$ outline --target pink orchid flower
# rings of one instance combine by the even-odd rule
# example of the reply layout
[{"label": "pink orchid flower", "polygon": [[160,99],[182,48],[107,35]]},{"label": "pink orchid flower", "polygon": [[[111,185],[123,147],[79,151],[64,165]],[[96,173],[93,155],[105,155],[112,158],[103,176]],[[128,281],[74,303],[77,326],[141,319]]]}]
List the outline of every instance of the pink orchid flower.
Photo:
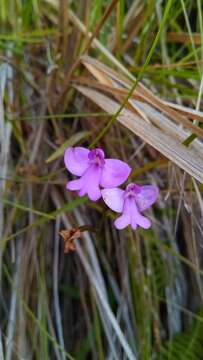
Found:
[{"label": "pink orchid flower", "polygon": [[115,220],[114,224],[117,229],[122,229],[126,227],[130,224],[134,230],[138,225],[144,229],[148,229],[151,225],[151,221],[140,213],[149,207],[156,201],[159,192],[158,187],[154,185],[150,185],[142,186],[131,183],[126,187],[125,191],[118,188],[105,189],[101,190],[103,199],[107,206],[114,211],[123,214]]},{"label": "pink orchid flower", "polygon": [[91,200],[96,201],[101,197],[101,193],[100,186],[104,188],[112,188],[121,185],[128,177],[132,169],[124,162],[120,160],[114,159],[106,159],[103,150],[99,148],[96,148],[91,150],[81,147],[70,147],[65,151],[64,158],[65,165],[68,170],[73,174],[80,177],[79,179],[71,181],[67,183],[66,188],[72,191],[78,191],[80,196],[88,195]]}]

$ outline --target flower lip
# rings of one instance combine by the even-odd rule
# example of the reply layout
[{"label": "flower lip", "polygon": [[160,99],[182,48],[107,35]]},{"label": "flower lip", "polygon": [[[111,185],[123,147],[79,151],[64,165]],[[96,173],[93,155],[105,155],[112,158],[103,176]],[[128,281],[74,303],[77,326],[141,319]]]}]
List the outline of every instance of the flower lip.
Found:
[{"label": "flower lip", "polygon": [[138,185],[133,183],[129,183],[131,184],[127,185],[124,196],[125,198],[129,198],[130,196],[130,198],[135,197],[141,192],[141,186]]},{"label": "flower lip", "polygon": [[103,167],[105,163],[104,156],[105,156],[103,150],[98,148],[94,148],[96,149],[93,149],[89,152],[88,157],[89,161],[94,164],[100,166],[98,167]]}]

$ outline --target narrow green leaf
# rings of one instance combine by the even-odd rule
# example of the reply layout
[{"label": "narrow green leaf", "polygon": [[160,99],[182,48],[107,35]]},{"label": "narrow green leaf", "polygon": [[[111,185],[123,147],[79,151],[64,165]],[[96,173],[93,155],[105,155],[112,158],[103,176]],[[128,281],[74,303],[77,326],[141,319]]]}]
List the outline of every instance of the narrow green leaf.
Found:
[{"label": "narrow green leaf", "polygon": [[62,156],[66,148],[74,145],[81,141],[83,139],[90,135],[90,132],[88,131],[82,131],[77,133],[72,136],[65,142],[53,153],[52,154],[46,161],[46,163],[48,163],[55,160],[61,156]]},{"label": "narrow green leaf", "polygon": [[3,198],[2,200],[4,204],[11,205],[11,206],[19,209],[24,211],[31,212],[44,217],[48,219],[54,219],[55,217],[51,215],[45,213],[31,208],[15,202],[13,202],[7,199]]},{"label": "narrow green leaf", "polygon": [[3,239],[2,238],[2,243],[6,242],[30,229],[43,224],[52,219],[48,218],[48,216],[49,216],[55,219],[56,219],[57,216],[65,212],[71,211],[72,210],[76,207],[86,202],[87,202],[87,197],[80,197],[82,198],[77,198],[74,200],[66,204],[62,207],[54,211],[49,213],[47,217],[41,217],[29,225],[23,228]]}]

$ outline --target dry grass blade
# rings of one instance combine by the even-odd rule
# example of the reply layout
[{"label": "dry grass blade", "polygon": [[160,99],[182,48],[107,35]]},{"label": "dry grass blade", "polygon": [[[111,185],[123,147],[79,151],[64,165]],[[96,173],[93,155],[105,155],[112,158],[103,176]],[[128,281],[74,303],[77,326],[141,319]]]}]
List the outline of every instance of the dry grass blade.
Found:
[{"label": "dry grass blade", "polygon": [[[161,153],[177,165],[199,181],[203,183],[203,160],[193,148],[187,148],[178,141],[154,126],[145,122],[138,116],[134,114],[128,110],[124,110],[118,117],[117,120],[123,125],[141,138],[146,142],[151,145]],[[95,103],[109,114],[113,114],[117,111],[120,106],[118,102],[112,100],[108,97],[96,91],[83,86],[75,86],[79,91],[89,98]]]},{"label": "dry grass blade", "polygon": [[[146,88],[143,84],[139,82],[133,94],[134,98],[138,97],[142,99],[142,101],[152,106],[156,109],[162,112],[175,122],[179,123],[185,127],[190,130],[199,137],[203,139],[203,130],[197,126],[193,124],[190,120],[192,111],[188,112],[184,111],[183,113],[182,109],[176,108],[170,104],[169,104],[153,94],[153,92]],[[105,85],[113,84],[115,88],[119,88],[123,90],[129,90],[132,84],[127,78],[122,77],[117,73],[103,64],[96,60],[95,60],[88,56],[83,56],[82,59],[83,64],[87,67],[90,72],[96,77],[99,82]],[[203,114],[201,112],[197,112],[199,117],[203,118]]]},{"label": "dry grass blade", "polygon": [[[91,283],[95,291],[96,298],[98,297],[99,304],[101,305],[101,318],[103,313],[105,314],[105,322],[104,327],[107,326],[107,333],[109,333],[109,343],[110,347],[112,346],[111,352],[115,353],[115,358],[118,358],[117,349],[113,350],[114,349],[114,345],[112,341],[112,335],[113,337],[112,329],[113,329],[118,338],[123,349],[126,354],[127,358],[131,360],[137,360],[136,355],[132,351],[120,327],[119,323],[110,308],[108,301],[108,297],[104,281],[101,270],[95,250],[95,249],[90,236],[87,231],[84,235],[84,237],[87,249],[88,257],[85,254],[83,249],[78,241],[75,242],[77,252],[80,258],[80,260]],[[57,191],[53,191],[53,197],[55,204],[60,205],[61,200],[59,195]],[[62,220],[66,228],[70,228],[71,226],[67,217],[66,214],[62,214]],[[83,219],[80,213],[76,211],[75,214],[78,222],[81,227],[83,223]]]},{"label": "dry grass blade", "polygon": [[90,278],[92,283],[94,286],[97,292],[97,294],[102,305],[109,319],[110,320],[116,334],[119,339],[128,359],[132,360],[136,360],[137,359],[135,355],[132,351],[127,342],[124,335],[119,326],[117,320],[114,315],[109,306],[102,293],[94,275],[87,261],[81,248],[79,243],[77,243],[77,251],[81,261],[84,267],[86,272]]},{"label": "dry grass blade", "polygon": [[4,360],[3,346],[2,341],[2,337],[1,328],[0,330],[0,359],[3,360]]},{"label": "dry grass blade", "polygon": [[[3,100],[7,81],[11,79],[11,76],[12,72],[10,66],[6,65],[7,64],[2,64],[0,67],[0,82],[1,80],[0,87],[0,173],[2,178],[5,178],[7,174],[8,168],[8,160],[10,143],[11,129],[11,124],[5,121],[4,115],[4,111]],[[0,203],[0,235],[2,234],[3,228],[3,205],[1,201]],[[3,195],[3,193],[5,186],[5,181],[1,181],[0,184],[0,199]]]},{"label": "dry grass blade", "polygon": [[191,118],[192,119],[199,120],[197,121],[203,122],[203,113],[194,109],[187,108],[184,106],[172,103],[165,101],[165,104],[173,108],[178,110],[181,113],[185,114]]},{"label": "dry grass blade", "polygon": [[[177,33],[171,32],[167,34],[167,40],[173,42],[182,43],[186,44],[190,43],[190,36],[186,33]],[[199,45],[201,44],[201,34],[195,33],[193,33],[192,36],[193,36],[194,44]]]},{"label": "dry grass blade", "polygon": [[[128,103],[128,109],[137,114],[138,113],[146,122],[150,123],[150,122],[154,123],[157,127],[161,129],[166,133],[172,136],[177,139],[182,143],[190,134],[188,131],[174,123],[165,115],[152,106],[145,102],[143,102],[143,97],[136,94]],[[97,78],[100,79],[100,83],[81,77],[78,79],[77,77],[76,83],[80,85],[85,85],[105,93],[109,93],[111,95],[120,102],[127,95],[127,91],[123,88],[119,88],[108,78],[100,73],[96,68],[96,72],[94,69],[94,75],[97,74]],[[191,147],[198,152],[199,156],[203,157],[203,143],[199,140],[196,139],[192,144]],[[196,112],[199,114],[201,115],[201,112]]]}]

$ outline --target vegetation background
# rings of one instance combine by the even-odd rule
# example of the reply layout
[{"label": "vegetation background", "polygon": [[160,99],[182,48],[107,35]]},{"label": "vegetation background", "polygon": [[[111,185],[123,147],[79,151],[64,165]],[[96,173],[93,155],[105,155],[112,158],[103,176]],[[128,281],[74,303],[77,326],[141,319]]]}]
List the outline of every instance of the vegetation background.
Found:
[{"label": "vegetation background", "polygon": [[[202,223],[203,209],[201,180],[203,175],[202,115],[203,67],[203,0],[0,0],[0,234],[1,238],[0,255],[0,359],[61,359],[84,359],[203,360],[203,314]],[[153,224],[150,230],[118,231],[112,226],[114,215],[102,202],[94,203],[66,191],[65,185],[69,175],[64,169],[63,154],[65,147],[77,145],[89,146],[93,143],[104,148],[108,156],[119,158],[129,163],[133,169],[131,179],[141,184],[156,183],[160,188],[159,200],[149,214]],[[91,225],[75,243],[76,251],[64,253],[64,241],[58,232],[83,225]],[[121,118],[121,110],[125,107],[127,112]],[[110,69],[114,69],[114,82],[112,79]],[[126,83],[121,87],[121,77]],[[129,99],[134,93],[134,102]],[[105,71],[102,64],[109,66]]]}]

